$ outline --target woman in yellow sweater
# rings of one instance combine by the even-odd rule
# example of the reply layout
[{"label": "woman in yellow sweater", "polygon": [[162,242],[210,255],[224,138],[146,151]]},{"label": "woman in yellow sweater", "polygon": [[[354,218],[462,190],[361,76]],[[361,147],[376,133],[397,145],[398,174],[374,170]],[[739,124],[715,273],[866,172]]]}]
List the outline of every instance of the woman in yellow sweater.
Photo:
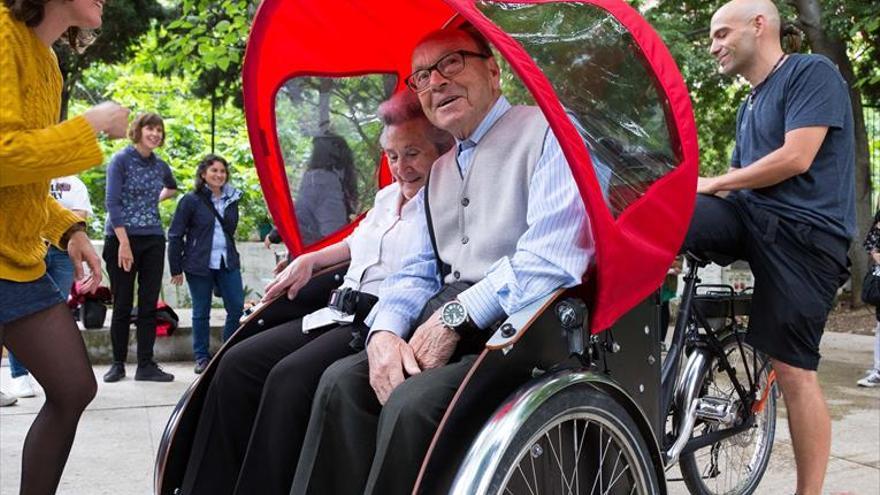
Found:
[{"label": "woman in yellow sweater", "polygon": [[[22,457],[21,494],[54,494],[76,432],[80,415],[97,390],[82,337],[55,284],[45,275],[45,240],[69,253],[75,268],[76,277],[84,281],[87,289],[94,290],[100,281],[100,260],[85,234],[78,216],[60,206],[49,194],[49,179],[69,175],[100,164],[104,160],[95,136],[102,132],[112,137],[124,137],[129,111],[111,102],[98,105],[82,115],[59,124],[61,77],[51,45],[65,35],[76,49],[80,30],[100,27],[104,0],[5,0],[0,7],[0,302],[0,342],[12,350],[45,389],[46,401],[27,434]],[[84,279],[82,263],[87,262],[92,275]]]}]

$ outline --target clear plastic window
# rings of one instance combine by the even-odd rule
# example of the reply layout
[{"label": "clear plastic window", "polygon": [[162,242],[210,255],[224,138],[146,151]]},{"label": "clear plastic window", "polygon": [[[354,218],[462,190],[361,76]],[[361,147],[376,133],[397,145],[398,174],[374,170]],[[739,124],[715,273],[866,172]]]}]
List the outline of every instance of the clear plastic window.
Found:
[{"label": "clear plastic window", "polygon": [[[650,185],[676,167],[681,160],[680,146],[668,123],[671,114],[668,103],[641,51],[626,29],[612,16],[598,7],[575,3],[520,4],[482,1],[479,6],[485,15],[520,43],[551,82],[561,102],[585,141],[612,214],[616,217],[643,194]],[[508,73],[503,80],[505,94],[514,102],[530,104],[530,100],[518,79]]]},{"label": "clear plastic window", "polygon": [[380,74],[348,77],[295,77],[283,84],[276,95],[275,106],[276,127],[285,167],[289,188],[292,195],[303,246],[310,245],[343,228],[358,215],[371,207],[377,189],[376,170],[381,158],[381,150],[378,139],[382,126],[376,116],[377,106],[392,93],[397,81],[396,76]]}]

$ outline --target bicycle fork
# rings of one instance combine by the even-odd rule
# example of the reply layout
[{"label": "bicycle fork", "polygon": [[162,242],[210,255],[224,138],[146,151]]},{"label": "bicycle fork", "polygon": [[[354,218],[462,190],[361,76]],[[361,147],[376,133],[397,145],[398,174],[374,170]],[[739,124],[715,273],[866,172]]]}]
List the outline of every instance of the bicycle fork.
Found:
[{"label": "bicycle fork", "polygon": [[675,390],[675,408],[682,415],[678,427],[678,431],[675,441],[665,454],[667,469],[676,463],[681,453],[691,436],[697,419],[697,410],[700,403],[699,395],[700,377],[704,375],[711,361],[707,352],[701,349],[695,349],[690,355],[680,379]]}]

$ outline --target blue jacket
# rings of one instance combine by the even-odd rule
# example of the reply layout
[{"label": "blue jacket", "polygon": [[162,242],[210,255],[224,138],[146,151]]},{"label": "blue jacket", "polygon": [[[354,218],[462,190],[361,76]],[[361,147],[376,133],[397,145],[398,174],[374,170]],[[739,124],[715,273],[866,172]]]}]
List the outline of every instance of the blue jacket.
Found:
[{"label": "blue jacket", "polygon": [[[209,264],[212,248],[215,220],[214,214],[209,208],[210,192],[207,188],[197,192],[189,192],[180,199],[168,232],[168,261],[171,275],[178,275],[184,272],[199,275],[206,275],[210,273]],[[238,203],[241,193],[229,186],[229,201],[223,213],[224,222],[229,230],[235,232],[239,218]],[[226,267],[232,270],[240,270],[240,260],[234,241],[227,236]]]}]

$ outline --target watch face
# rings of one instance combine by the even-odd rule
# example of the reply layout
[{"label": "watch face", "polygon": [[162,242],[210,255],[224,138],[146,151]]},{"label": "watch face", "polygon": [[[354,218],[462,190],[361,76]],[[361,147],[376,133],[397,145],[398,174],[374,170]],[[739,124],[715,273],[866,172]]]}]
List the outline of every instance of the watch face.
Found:
[{"label": "watch face", "polygon": [[450,327],[456,327],[464,323],[467,318],[467,313],[463,305],[458,302],[454,301],[446,304],[443,308],[441,316],[444,324]]}]

